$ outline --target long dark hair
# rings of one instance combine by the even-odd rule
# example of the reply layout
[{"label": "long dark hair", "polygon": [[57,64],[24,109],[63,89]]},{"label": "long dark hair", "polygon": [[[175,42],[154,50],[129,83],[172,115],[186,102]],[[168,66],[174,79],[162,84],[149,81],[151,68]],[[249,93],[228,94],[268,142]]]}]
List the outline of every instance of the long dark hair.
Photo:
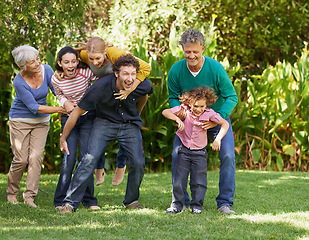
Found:
[{"label": "long dark hair", "polygon": [[[76,58],[77,59],[78,59],[78,55],[75,49],[71,47],[67,46],[63,48],[58,52],[58,56],[57,61],[55,65],[56,70],[63,72],[63,70],[61,66],[59,66],[58,61],[61,62],[62,58],[65,54],[70,53],[75,54]],[[79,62],[79,63],[77,67],[78,68],[88,68],[88,65],[80,61]]]}]

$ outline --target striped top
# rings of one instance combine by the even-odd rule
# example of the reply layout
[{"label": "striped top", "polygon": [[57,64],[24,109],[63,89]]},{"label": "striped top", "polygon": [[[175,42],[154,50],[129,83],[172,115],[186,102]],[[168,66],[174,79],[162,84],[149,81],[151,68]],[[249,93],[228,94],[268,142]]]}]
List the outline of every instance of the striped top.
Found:
[{"label": "striped top", "polygon": [[60,80],[55,77],[55,75],[54,74],[51,80],[56,94],[56,95],[60,102],[61,106],[64,106],[65,101],[70,101],[73,103],[77,104],[81,100],[84,95],[86,91],[91,85],[91,81],[95,81],[98,80],[98,76],[97,78],[90,69],[91,68],[82,69],[84,68],[78,68],[76,72],[76,74],[73,78],[69,78],[65,76],[64,78]]}]

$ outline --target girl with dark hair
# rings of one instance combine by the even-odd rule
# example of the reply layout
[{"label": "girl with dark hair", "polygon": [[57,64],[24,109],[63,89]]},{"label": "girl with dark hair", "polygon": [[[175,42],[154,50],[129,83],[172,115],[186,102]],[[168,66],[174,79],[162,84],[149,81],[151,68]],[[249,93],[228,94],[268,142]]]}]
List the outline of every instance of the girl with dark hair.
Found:
[{"label": "girl with dark hair", "polygon": [[[68,113],[71,113],[85,94],[87,89],[91,86],[91,81],[95,81],[98,79],[86,64],[80,62],[76,51],[70,47],[63,47],[58,54],[58,58],[55,68],[62,74],[62,78],[58,79],[55,74],[52,78],[52,82],[56,95],[59,100],[61,105],[65,108]],[[69,135],[67,140],[69,152],[64,152],[64,156],[61,170],[54,198],[54,206],[59,209],[62,205],[62,202],[66,195],[71,179],[74,168],[77,161],[77,147],[79,142],[80,151],[79,156],[80,159],[86,154],[88,146],[88,140],[91,130],[93,121],[95,118],[95,110],[88,112],[82,116],[81,116]],[[97,200],[94,196],[93,174],[91,176],[88,180],[88,185],[82,201],[83,205],[93,210],[97,210],[101,208],[97,206]],[[69,116],[66,114],[62,114],[61,119],[62,130]]]}]

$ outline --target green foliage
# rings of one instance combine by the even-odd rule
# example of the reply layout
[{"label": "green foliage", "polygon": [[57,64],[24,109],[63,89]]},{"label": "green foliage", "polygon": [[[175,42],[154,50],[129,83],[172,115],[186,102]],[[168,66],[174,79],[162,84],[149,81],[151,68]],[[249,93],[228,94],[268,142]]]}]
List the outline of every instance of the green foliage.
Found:
[{"label": "green foliage", "polygon": [[[231,117],[234,130],[238,165],[250,168],[287,170],[291,169],[308,171],[308,82],[308,65],[307,48],[304,41],[309,38],[309,5],[306,0],[269,0],[265,1],[253,0],[235,2],[230,0],[154,1],[110,0],[66,0],[44,0],[40,2],[5,0],[0,3],[0,47],[1,51],[0,62],[0,103],[1,107],[0,124],[0,171],[7,170],[11,159],[8,125],[8,113],[13,97],[12,79],[18,71],[14,66],[10,51],[15,47],[22,44],[29,44],[39,49],[42,60],[54,66],[53,58],[58,47],[66,45],[74,41],[84,41],[86,36],[97,35],[119,47],[130,51],[152,65],[150,79],[154,85],[155,92],[150,98],[142,114],[145,126],[143,130],[146,161],[148,171],[165,170],[169,168],[174,133],[176,129],[172,122],[160,116],[162,109],[168,107],[167,100],[166,78],[170,68],[175,62],[183,58],[183,53],[179,47],[178,40],[183,31],[190,28],[200,30],[206,37],[207,47],[204,54],[219,60],[224,66],[233,82],[240,100]],[[59,170],[61,163],[61,154],[58,146],[59,140],[60,126],[57,114],[52,116],[51,126],[46,147],[45,169]],[[115,143],[107,151],[107,167],[112,168],[118,148]],[[217,155],[210,151],[209,158],[209,168],[219,167]],[[49,96],[49,105],[57,105],[55,97]],[[244,75],[249,81],[240,80]]]},{"label": "green foliage", "polygon": [[309,163],[309,146],[308,139],[309,125],[308,118],[309,114],[308,110],[309,72],[309,61],[307,45],[302,52],[301,56],[293,66],[289,63],[278,61],[275,67],[271,66],[264,70],[263,74],[255,76],[247,82],[235,81],[235,86],[238,92],[242,84],[248,84],[248,93],[246,98],[239,103],[232,115],[232,122],[235,122],[233,126],[236,138],[236,145],[239,156],[242,156],[245,167],[250,169],[257,168],[261,169],[294,170],[308,171]]}]

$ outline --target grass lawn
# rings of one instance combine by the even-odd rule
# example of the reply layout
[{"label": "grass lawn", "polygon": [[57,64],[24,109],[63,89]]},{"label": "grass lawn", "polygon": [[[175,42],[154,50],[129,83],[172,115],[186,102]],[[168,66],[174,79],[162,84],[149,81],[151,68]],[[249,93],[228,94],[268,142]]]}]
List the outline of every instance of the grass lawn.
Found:
[{"label": "grass lawn", "polygon": [[148,210],[127,210],[122,205],[126,187],[126,174],[124,182],[115,187],[111,185],[113,174],[108,172],[105,182],[100,186],[95,188],[95,194],[102,209],[98,211],[92,211],[82,206],[73,214],[60,215],[53,207],[53,196],[59,175],[41,175],[40,190],[35,200],[38,209],[31,208],[22,203],[22,192],[25,187],[25,175],[21,182],[21,191],[18,197],[19,203],[15,205],[6,203],[6,194],[7,175],[0,173],[0,239],[152,239],[309,239],[309,173],[246,171],[236,171],[236,192],[234,198],[234,208],[237,214],[228,216],[221,214],[217,211],[215,199],[218,193],[218,172],[211,170],[208,174],[208,186],[202,215],[192,215],[189,210],[177,215],[167,215],[166,211],[171,201],[171,175],[167,173],[145,174],[141,187],[140,205],[146,206]]}]

